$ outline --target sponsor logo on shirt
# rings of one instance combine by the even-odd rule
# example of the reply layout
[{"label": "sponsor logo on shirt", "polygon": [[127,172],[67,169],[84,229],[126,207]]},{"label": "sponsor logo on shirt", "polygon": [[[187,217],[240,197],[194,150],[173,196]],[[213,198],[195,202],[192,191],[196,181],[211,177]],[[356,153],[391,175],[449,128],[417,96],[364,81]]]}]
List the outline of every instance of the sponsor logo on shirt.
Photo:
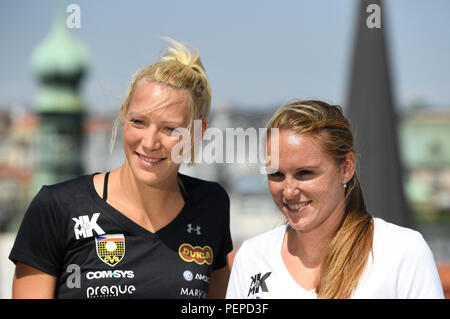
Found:
[{"label": "sponsor logo on shirt", "polygon": [[183,272],[183,277],[185,280],[190,282],[191,281],[194,279],[194,276],[192,272],[188,270],[187,270]]},{"label": "sponsor logo on shirt", "polygon": [[201,226],[197,225],[195,226],[197,227],[193,227],[192,224],[188,224],[187,227],[187,232],[190,234],[195,233],[193,234],[200,235],[201,235]]},{"label": "sponsor logo on shirt", "polygon": [[209,283],[210,277],[206,275],[202,274],[198,274],[198,273],[194,275],[190,270],[187,270],[183,272],[183,277],[186,281],[190,282],[195,279],[196,280],[205,281],[203,282]]},{"label": "sponsor logo on shirt", "polygon": [[101,298],[118,297],[124,295],[132,295],[136,290],[135,286],[133,285],[114,285],[112,286],[106,286],[88,287],[86,291],[88,300],[90,298]]},{"label": "sponsor logo on shirt", "polygon": [[258,294],[261,287],[262,292],[268,292],[267,284],[265,282],[268,278],[272,272],[268,272],[261,276],[261,273],[251,276],[251,282],[248,294],[247,296],[249,296],[252,294]]},{"label": "sponsor logo on shirt", "polygon": [[183,296],[187,296],[201,298],[206,298],[207,296],[207,292],[203,290],[199,289],[181,288],[180,295]]},{"label": "sponsor logo on shirt", "polygon": [[85,277],[89,280],[97,279],[112,278],[134,278],[134,272],[130,270],[109,270],[105,271],[94,271],[88,272]]},{"label": "sponsor logo on shirt", "polygon": [[125,239],[123,234],[113,234],[109,235],[100,236],[95,238],[96,248],[97,254],[100,259],[107,264],[112,267],[118,264],[122,259],[125,253]]},{"label": "sponsor logo on shirt", "polygon": [[92,237],[93,235],[93,231],[94,231],[98,234],[96,235],[101,235],[105,234],[105,233],[101,227],[97,224],[97,220],[100,215],[100,213],[95,213],[90,220],[88,215],[79,216],[78,218],[72,218],[72,219],[75,223],[74,228],[75,236],[77,240],[81,237],[83,238]]},{"label": "sponsor logo on shirt", "polygon": [[179,250],[178,251],[180,256],[184,261],[189,262],[194,262],[201,265],[205,263],[211,266],[213,259],[213,252],[211,247],[207,246],[202,247],[198,246],[193,247],[193,246],[187,243],[183,243],[183,244],[179,246]]}]

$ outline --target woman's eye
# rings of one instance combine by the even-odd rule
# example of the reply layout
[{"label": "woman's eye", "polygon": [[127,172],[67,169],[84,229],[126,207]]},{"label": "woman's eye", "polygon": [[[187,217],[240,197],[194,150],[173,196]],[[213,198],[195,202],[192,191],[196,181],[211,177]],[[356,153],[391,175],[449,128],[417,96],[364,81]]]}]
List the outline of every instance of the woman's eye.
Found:
[{"label": "woman's eye", "polygon": [[173,132],[174,132],[176,128],[170,127],[163,127],[162,129],[161,127],[161,132],[166,135],[169,136],[171,136]]},{"label": "woman's eye", "polygon": [[130,119],[130,122],[135,125],[142,125],[143,123],[143,121],[138,119]]},{"label": "woman's eye", "polygon": [[309,170],[302,170],[297,173],[297,177],[301,179],[306,179],[313,178],[314,176],[314,172],[313,172]]},{"label": "woman's eye", "polygon": [[284,175],[283,174],[279,172],[274,172],[276,173],[268,174],[268,178],[272,180],[280,180],[284,178]]}]

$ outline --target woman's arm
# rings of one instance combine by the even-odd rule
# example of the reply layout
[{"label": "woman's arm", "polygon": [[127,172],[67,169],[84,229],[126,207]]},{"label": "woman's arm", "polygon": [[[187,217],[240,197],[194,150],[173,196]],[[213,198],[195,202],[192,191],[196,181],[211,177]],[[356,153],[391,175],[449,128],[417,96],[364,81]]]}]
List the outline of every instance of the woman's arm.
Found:
[{"label": "woman's arm", "polygon": [[13,299],[49,299],[54,298],[57,279],[57,277],[50,275],[25,264],[20,262],[17,262],[13,280],[12,295]]},{"label": "woman's arm", "polygon": [[212,271],[210,281],[208,296],[209,299],[225,299],[226,292],[228,284],[230,273],[230,268],[228,263],[222,268]]}]

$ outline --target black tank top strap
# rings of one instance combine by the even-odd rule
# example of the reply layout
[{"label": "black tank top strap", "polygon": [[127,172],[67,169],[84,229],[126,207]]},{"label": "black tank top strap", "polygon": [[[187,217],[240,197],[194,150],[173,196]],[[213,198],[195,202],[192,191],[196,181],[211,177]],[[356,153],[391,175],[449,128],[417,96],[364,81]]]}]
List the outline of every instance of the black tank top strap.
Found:
[{"label": "black tank top strap", "polygon": [[103,193],[103,197],[102,197],[105,202],[107,200],[108,186],[108,181],[110,172],[107,172],[105,175],[104,182]]},{"label": "black tank top strap", "polygon": [[185,201],[187,201],[187,194],[186,190],[184,186],[184,184],[181,178],[178,175],[177,180],[177,182],[181,193],[184,200]]}]

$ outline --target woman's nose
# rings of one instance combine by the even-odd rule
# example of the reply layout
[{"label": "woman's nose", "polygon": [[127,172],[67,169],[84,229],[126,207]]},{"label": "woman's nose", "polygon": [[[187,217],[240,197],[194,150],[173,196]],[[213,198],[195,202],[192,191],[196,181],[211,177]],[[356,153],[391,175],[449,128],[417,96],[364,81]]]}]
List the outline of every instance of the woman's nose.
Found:
[{"label": "woman's nose", "polygon": [[283,196],[287,199],[292,199],[296,197],[300,194],[300,191],[297,184],[291,181],[286,181],[285,188],[284,186],[283,192]]},{"label": "woman's nose", "polygon": [[142,142],[142,146],[149,151],[156,150],[158,150],[161,146],[160,140],[159,137],[159,132],[157,128],[158,127],[151,126],[149,127],[148,127],[143,138]]}]

